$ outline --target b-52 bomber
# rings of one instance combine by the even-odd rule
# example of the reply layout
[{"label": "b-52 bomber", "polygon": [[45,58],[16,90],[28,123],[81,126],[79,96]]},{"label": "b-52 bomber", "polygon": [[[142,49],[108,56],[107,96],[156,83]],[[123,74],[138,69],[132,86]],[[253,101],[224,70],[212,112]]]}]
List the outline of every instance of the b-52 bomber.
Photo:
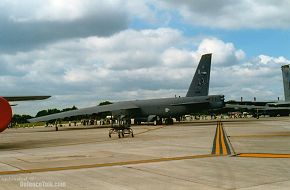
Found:
[{"label": "b-52 bomber", "polygon": [[284,92],[285,101],[235,101],[227,102],[225,106],[226,111],[227,110],[237,110],[249,112],[251,113],[259,119],[259,115],[280,116],[288,116],[290,113],[290,70],[289,65],[283,65],[281,67],[283,80]]},{"label": "b-52 bomber", "polygon": [[153,121],[158,124],[162,124],[162,120],[164,120],[166,124],[173,124],[173,118],[179,118],[183,115],[189,114],[206,110],[211,110],[220,108],[224,106],[224,95],[208,95],[209,88],[211,61],[212,54],[204,54],[201,58],[187,93],[185,97],[166,98],[142,100],[126,101],[117,102],[108,105],[96,106],[70,111],[35,118],[28,120],[31,122],[46,121],[72,117],[73,116],[98,114],[104,112],[111,112],[112,116],[120,121],[118,126],[111,129],[109,133],[110,138],[112,133],[117,133],[119,137],[124,135],[124,133],[133,135],[133,131],[130,127],[131,119],[134,119],[135,123],[139,124],[143,121]]}]

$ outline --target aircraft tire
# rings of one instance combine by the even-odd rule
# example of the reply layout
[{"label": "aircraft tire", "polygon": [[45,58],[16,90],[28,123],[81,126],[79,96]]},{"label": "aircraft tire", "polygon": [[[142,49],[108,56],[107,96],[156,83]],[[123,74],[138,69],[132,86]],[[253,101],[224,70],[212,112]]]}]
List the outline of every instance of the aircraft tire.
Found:
[{"label": "aircraft tire", "polygon": [[136,125],[141,125],[141,121],[139,120],[135,120],[134,123]]},{"label": "aircraft tire", "polygon": [[162,125],[162,119],[158,119],[160,120],[156,120],[156,125]]},{"label": "aircraft tire", "polygon": [[173,125],[173,119],[171,118],[167,118],[165,121],[165,125]]}]

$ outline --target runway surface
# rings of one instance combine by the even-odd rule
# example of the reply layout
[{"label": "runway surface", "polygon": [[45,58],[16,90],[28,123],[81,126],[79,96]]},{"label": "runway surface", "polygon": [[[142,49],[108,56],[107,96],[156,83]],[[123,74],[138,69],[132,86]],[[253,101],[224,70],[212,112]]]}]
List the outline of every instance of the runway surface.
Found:
[{"label": "runway surface", "polygon": [[1,184],[0,189],[97,189],[241,189],[289,189],[290,183],[290,118],[285,116],[280,118],[242,119],[236,120],[225,120],[221,123],[214,121],[197,121],[190,123],[176,124],[172,126],[133,126],[135,137],[118,138],[115,134],[110,140],[107,128],[91,127],[79,127],[61,128],[57,132],[53,128],[9,129],[0,134],[0,178]]}]

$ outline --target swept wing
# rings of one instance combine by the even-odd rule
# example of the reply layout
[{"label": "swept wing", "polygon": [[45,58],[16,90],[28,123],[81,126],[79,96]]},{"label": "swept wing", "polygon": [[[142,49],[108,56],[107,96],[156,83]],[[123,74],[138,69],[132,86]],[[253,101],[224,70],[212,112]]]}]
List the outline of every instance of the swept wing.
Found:
[{"label": "swept wing", "polygon": [[6,99],[8,101],[23,101],[38,100],[42,100],[50,98],[52,96],[7,96],[2,98]]}]

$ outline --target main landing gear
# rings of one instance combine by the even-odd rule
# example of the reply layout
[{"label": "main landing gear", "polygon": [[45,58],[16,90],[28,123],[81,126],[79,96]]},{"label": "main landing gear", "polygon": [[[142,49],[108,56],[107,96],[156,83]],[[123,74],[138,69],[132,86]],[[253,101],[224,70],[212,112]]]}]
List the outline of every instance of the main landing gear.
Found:
[{"label": "main landing gear", "polygon": [[163,120],[161,117],[157,116],[156,117],[154,120],[154,125],[162,125],[164,121],[164,124],[167,125],[173,125],[174,123],[173,119],[171,118],[166,118]]},{"label": "main landing gear", "polygon": [[165,125],[173,125],[173,123],[174,123],[172,118],[168,118],[166,119],[165,120]]}]

